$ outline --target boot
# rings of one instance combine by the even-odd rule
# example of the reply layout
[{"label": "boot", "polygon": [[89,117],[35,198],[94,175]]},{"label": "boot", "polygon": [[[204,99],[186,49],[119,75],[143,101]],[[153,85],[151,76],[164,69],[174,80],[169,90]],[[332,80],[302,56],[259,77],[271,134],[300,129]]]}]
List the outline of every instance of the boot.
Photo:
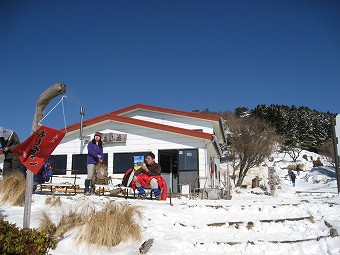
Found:
[{"label": "boot", "polygon": [[161,199],[161,191],[158,187],[157,189],[153,189],[152,191],[154,194],[156,199],[159,200]]},{"label": "boot", "polygon": [[90,190],[91,180],[87,179],[86,178],[85,183],[84,194],[86,195],[90,195]]},{"label": "boot", "polygon": [[146,194],[144,188],[142,187],[137,187],[138,193],[139,191],[138,198],[143,200],[144,199],[146,198]]}]

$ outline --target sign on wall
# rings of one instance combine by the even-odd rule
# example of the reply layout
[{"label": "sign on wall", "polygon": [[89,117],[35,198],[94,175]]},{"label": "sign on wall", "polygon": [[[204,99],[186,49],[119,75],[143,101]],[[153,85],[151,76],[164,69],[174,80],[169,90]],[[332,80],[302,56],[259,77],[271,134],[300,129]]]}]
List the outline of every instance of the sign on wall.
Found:
[{"label": "sign on wall", "polygon": [[[113,133],[102,133],[102,138],[103,144],[120,143],[126,143],[127,138],[127,134]],[[92,140],[91,136],[87,136],[86,139],[87,142]]]},{"label": "sign on wall", "polygon": [[111,133],[103,133],[102,136],[102,140],[104,144],[111,143],[120,143],[124,142],[125,143],[127,138],[127,134]]}]

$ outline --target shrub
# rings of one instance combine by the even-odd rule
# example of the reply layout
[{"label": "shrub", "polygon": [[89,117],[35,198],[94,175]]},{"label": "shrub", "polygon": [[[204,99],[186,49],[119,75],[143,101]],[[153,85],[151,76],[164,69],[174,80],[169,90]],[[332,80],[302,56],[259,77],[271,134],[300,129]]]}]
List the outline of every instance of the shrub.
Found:
[{"label": "shrub", "polygon": [[290,170],[294,170],[295,172],[297,165],[299,165],[300,169],[300,171],[303,171],[304,169],[304,164],[301,163],[301,164],[291,164],[287,166],[287,169]]},{"label": "shrub", "polygon": [[313,161],[313,167],[316,167],[323,166],[323,164],[320,159],[319,156],[317,159]]},{"label": "shrub", "polygon": [[34,229],[22,229],[18,228],[15,224],[10,223],[0,218],[0,254],[7,254],[30,255],[35,255],[46,254],[49,249],[56,249],[56,241],[44,233],[46,232],[40,232]]},{"label": "shrub", "polygon": [[307,162],[308,160],[308,158],[306,154],[304,154],[303,157]]}]

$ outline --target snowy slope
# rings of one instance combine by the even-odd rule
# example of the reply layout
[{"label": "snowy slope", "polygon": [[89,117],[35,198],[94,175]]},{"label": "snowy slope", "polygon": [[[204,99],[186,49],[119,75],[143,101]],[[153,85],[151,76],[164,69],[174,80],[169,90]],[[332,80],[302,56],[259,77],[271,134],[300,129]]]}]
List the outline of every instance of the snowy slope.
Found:
[{"label": "snowy slope", "polygon": [[[274,196],[270,196],[260,188],[233,189],[232,200],[208,200],[181,198],[172,198],[172,207],[169,201],[140,200],[130,199],[129,204],[142,206],[143,218],[141,223],[143,227],[142,240],[132,240],[128,243],[123,243],[113,248],[97,248],[86,245],[76,246],[73,240],[78,231],[70,231],[64,239],[60,241],[56,250],[49,251],[52,254],[64,255],[83,254],[116,254],[120,255],[133,254],[138,254],[138,248],[144,241],[150,238],[154,239],[153,245],[147,254],[253,254],[304,254],[308,255],[335,254],[340,254],[340,237],[330,237],[330,229],[335,228],[340,234],[340,197],[337,191],[337,184],[334,171],[326,167],[312,168],[312,162],[299,157],[298,162],[305,165],[304,171],[297,177],[296,188],[292,186],[287,176],[287,165],[292,164],[291,159],[281,154],[276,154],[273,162],[269,162],[257,169],[253,169],[253,174],[261,175],[263,185],[265,185],[268,166],[274,166],[281,182]],[[32,208],[32,227],[37,226],[38,222],[36,218],[42,210],[47,211],[57,220],[62,213],[73,208],[79,208],[90,205],[94,205],[99,208],[107,201],[127,202],[124,198],[115,198],[103,196],[94,196],[74,195],[70,196],[60,195],[62,206],[52,207],[45,204],[46,195],[34,194]],[[22,226],[23,207],[4,206],[0,208],[8,220]],[[318,156],[308,152],[304,152],[309,158]]]}]

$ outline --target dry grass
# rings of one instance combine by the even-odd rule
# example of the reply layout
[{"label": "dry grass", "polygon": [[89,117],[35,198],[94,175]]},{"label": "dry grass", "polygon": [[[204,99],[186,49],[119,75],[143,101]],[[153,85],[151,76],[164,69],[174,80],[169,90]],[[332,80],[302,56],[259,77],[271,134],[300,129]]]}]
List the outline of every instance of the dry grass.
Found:
[{"label": "dry grass", "polygon": [[85,212],[85,213],[82,212],[78,213],[74,211],[70,211],[67,215],[62,215],[61,219],[58,225],[56,230],[55,237],[63,238],[65,233],[71,229],[84,225],[89,214]]},{"label": "dry grass", "polygon": [[302,163],[298,164],[291,164],[287,166],[287,169],[290,170],[296,170],[297,165],[299,165],[299,166],[302,172],[303,170],[304,172],[304,164]]},{"label": "dry grass", "polygon": [[141,228],[137,220],[141,218],[142,215],[137,206],[132,206],[127,203],[107,203],[103,210],[95,212],[88,220],[84,226],[82,231],[79,232],[78,239],[78,243],[83,241],[91,244],[100,245],[111,247],[115,246],[122,242],[129,240],[129,239],[140,240],[141,236]]},{"label": "dry grass", "polygon": [[142,216],[138,206],[131,206],[129,203],[106,203],[103,209],[98,211],[88,206],[79,212],[71,211],[69,213],[62,215],[59,223],[55,225],[48,214],[43,212],[40,218],[40,224],[39,229],[47,231],[52,236],[56,238],[63,238],[64,234],[70,230],[77,227],[81,228],[76,237],[78,243],[84,242],[100,246],[105,246],[112,247],[130,239],[136,240],[140,240],[141,236],[141,227],[138,220]]},{"label": "dry grass", "polygon": [[51,236],[55,236],[56,228],[57,228],[56,226],[52,221],[50,215],[46,212],[42,212],[39,218],[40,219],[40,223],[39,230],[43,230]]},{"label": "dry grass", "polygon": [[53,193],[53,195],[46,197],[45,202],[46,205],[51,205],[52,207],[56,206],[60,206],[62,203],[60,197],[56,197]]},{"label": "dry grass", "polygon": [[4,179],[0,181],[0,188],[1,204],[7,204],[19,206],[23,206],[25,202],[25,195],[26,183],[24,175],[20,172],[14,172],[4,176]]},{"label": "dry grass", "polygon": [[40,222],[39,226],[39,230],[43,230],[45,231],[51,236],[55,238],[63,238],[65,233],[71,229],[78,227],[84,224],[85,224],[85,218],[86,218],[85,214],[81,213],[77,213],[73,211],[68,212],[67,214],[63,214],[58,224],[57,225],[52,221],[51,217],[48,213],[43,211],[39,216],[39,220]]}]

